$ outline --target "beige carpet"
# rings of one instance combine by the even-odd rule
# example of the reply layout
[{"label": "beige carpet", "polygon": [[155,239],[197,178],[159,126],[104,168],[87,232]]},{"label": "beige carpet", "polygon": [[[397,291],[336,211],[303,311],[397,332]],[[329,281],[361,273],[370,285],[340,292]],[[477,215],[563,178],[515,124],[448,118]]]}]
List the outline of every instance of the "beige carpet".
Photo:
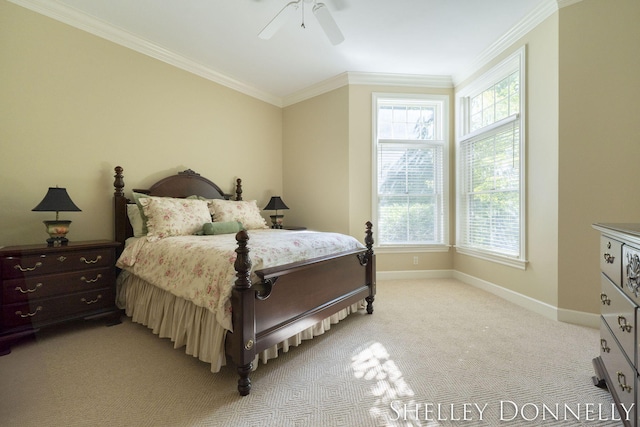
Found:
[{"label": "beige carpet", "polygon": [[356,314],[330,329],[328,333],[289,351],[254,372],[252,394],[244,398],[237,396],[235,369],[227,366],[219,374],[211,374],[208,365],[173,348],[171,341],[154,336],[149,329],[126,320],[113,328],[89,322],[57,329],[14,347],[11,354],[0,358],[0,425],[5,426],[443,426],[453,425],[476,426],[618,426],[620,421],[612,421],[610,394],[592,385],[592,358],[598,354],[599,331],[552,321],[485,292],[453,280],[396,280],[379,282],[374,315]]}]

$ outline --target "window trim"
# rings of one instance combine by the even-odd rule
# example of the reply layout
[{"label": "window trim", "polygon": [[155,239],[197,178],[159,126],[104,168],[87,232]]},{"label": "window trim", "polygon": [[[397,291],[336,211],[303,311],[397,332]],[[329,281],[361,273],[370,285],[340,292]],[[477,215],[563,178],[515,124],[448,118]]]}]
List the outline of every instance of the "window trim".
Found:
[{"label": "window trim", "polygon": [[443,179],[442,185],[443,199],[443,224],[442,243],[426,244],[384,244],[375,240],[374,247],[380,253],[434,252],[447,252],[451,246],[450,241],[450,179],[449,156],[451,143],[449,134],[450,118],[449,103],[451,98],[447,95],[404,93],[389,93],[373,92],[372,97],[372,190],[371,216],[374,224],[378,224],[378,134],[378,104],[379,100],[397,101],[399,105],[409,105],[412,101],[417,103],[423,101],[439,103],[439,109],[442,121],[439,140],[443,141],[442,175]]},{"label": "window trim", "polygon": [[[457,204],[456,215],[456,252],[462,254],[525,270],[527,265],[526,240],[527,235],[526,208],[526,120],[526,46],[523,46],[477,78],[466,87],[456,94],[456,103],[458,107],[456,133],[456,200]],[[466,245],[462,240],[463,234],[462,222],[466,220],[461,211],[461,200],[464,196],[463,189],[463,162],[461,145],[466,141],[515,121],[519,122],[519,145],[520,155],[519,164],[520,172],[519,193],[520,197],[519,210],[520,223],[519,232],[519,256],[515,257],[487,250]],[[518,114],[514,114],[481,129],[470,132],[470,98],[496,83],[517,69],[519,70],[519,97],[520,105]]]}]

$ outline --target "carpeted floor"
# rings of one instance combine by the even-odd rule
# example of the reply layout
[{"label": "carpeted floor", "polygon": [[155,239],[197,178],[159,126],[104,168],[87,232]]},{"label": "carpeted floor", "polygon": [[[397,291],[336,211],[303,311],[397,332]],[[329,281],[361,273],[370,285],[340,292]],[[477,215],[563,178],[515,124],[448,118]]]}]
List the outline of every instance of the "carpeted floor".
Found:
[{"label": "carpeted floor", "polygon": [[252,373],[253,389],[248,397],[237,396],[235,367],[226,366],[220,373],[212,374],[208,365],[173,348],[171,341],[155,336],[145,327],[126,320],[120,325],[108,328],[99,323],[83,322],[40,334],[37,339],[15,346],[10,354],[0,358],[0,425],[5,426],[331,426],[619,426],[609,393],[592,385],[592,358],[598,355],[599,330],[552,321],[478,289],[453,280],[396,280],[379,282],[374,315],[355,314],[331,328],[328,333],[291,350]]}]

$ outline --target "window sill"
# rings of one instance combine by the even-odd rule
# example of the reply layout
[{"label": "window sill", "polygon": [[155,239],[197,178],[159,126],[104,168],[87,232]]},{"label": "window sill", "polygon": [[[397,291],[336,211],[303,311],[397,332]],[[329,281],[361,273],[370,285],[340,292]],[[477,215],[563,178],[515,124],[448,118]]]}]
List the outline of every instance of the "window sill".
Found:
[{"label": "window sill", "polygon": [[481,259],[488,261],[497,263],[522,270],[526,270],[526,268],[528,261],[488,252],[484,251],[456,246],[455,248],[457,253]]}]

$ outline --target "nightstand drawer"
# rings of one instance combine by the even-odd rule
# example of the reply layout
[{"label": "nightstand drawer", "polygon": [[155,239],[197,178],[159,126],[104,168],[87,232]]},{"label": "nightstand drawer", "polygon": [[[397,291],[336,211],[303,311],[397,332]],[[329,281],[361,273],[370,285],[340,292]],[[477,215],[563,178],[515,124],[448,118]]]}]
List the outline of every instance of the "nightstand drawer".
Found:
[{"label": "nightstand drawer", "polygon": [[30,302],[5,305],[2,309],[2,320],[4,327],[15,327],[27,325],[40,326],[62,319],[69,319],[75,317],[81,317],[83,313],[93,313],[101,309],[109,309],[114,306],[115,296],[115,292],[113,287],[105,288],[42,300],[38,300]]},{"label": "nightstand drawer", "polygon": [[111,286],[115,280],[115,273],[113,268],[102,268],[77,271],[67,273],[46,275],[7,280],[3,281],[2,298],[3,304],[9,304],[66,294],[80,292]]},{"label": "nightstand drawer", "polygon": [[72,251],[67,251],[61,250],[55,253],[34,255],[12,256],[2,258],[2,278],[7,279],[29,277],[42,274],[57,273],[64,271],[70,271],[82,269],[106,267],[112,267],[115,263],[113,249],[92,249],[94,250]]}]

